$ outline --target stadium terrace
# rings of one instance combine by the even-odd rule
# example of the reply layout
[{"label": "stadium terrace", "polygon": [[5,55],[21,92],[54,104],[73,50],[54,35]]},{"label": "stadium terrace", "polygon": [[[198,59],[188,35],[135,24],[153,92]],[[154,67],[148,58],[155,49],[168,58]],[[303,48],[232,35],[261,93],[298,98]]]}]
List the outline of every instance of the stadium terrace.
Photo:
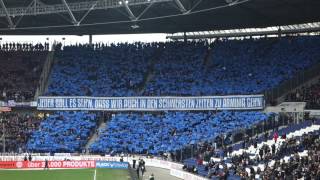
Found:
[{"label": "stadium terrace", "polygon": [[[7,88],[3,88],[2,104],[18,110],[8,113],[2,113],[1,117],[9,121],[5,124],[7,136],[5,141],[13,144],[1,144],[5,151],[21,153],[44,153],[57,154],[57,158],[64,153],[110,155],[121,158],[122,154],[131,155],[149,155],[175,162],[184,162],[184,168],[180,168],[180,173],[191,173],[209,177],[216,177],[211,171],[201,169],[202,161],[213,163],[208,157],[222,156],[225,160],[233,156],[220,155],[223,152],[239,148],[236,144],[243,143],[245,148],[251,143],[250,138],[257,138],[267,132],[278,133],[280,127],[289,127],[318,117],[299,110],[300,106],[293,104],[275,106],[273,111],[267,111],[270,102],[275,101],[268,94],[303,71],[317,67],[319,62],[317,55],[320,45],[318,36],[303,36],[299,37],[265,38],[250,40],[217,40],[211,44],[200,42],[171,42],[148,45],[143,43],[108,45],[98,47],[86,45],[64,47],[56,45],[55,50],[47,53],[54,53],[53,65],[47,76],[47,88],[33,101],[27,103],[19,96],[15,99],[7,96]],[[98,167],[123,168],[128,165],[114,162],[91,160],[89,155],[85,161],[64,161],[48,156],[48,168],[94,168]],[[16,160],[20,168],[41,168],[46,161],[31,161],[27,165]],[[289,114],[284,113],[286,108],[293,109],[300,118],[294,118]],[[243,177],[243,171],[234,171],[227,176],[233,177]],[[28,115],[22,115],[21,108],[33,108],[34,106],[39,110],[28,110]],[[307,101],[304,107],[315,107],[316,102],[311,98],[312,105]],[[12,168],[16,162],[3,164],[2,168]],[[300,98],[300,90],[295,90],[296,94],[289,97]],[[263,49],[265,57],[262,57],[256,46]],[[19,130],[19,122],[24,122],[25,128]],[[300,128],[317,128],[317,124]],[[191,163],[193,158],[197,158],[197,164]],[[223,165],[223,171],[232,171]],[[158,58],[151,61],[153,54]],[[300,113],[307,118],[302,120]],[[34,90],[25,89],[30,92],[37,92]],[[16,51],[7,52],[14,55]],[[202,171],[196,172],[197,167]],[[27,51],[28,55],[34,51]],[[205,60],[205,67],[201,65]],[[26,94],[20,90],[21,95]],[[194,63],[190,66],[187,62]]]},{"label": "stadium terrace", "polygon": [[59,179],[78,180],[156,180],[187,180],[288,179],[320,179],[320,10],[320,2],[293,0],[289,2],[240,0],[213,1],[209,0],[123,0],[85,1],[57,0],[47,1],[27,0],[23,3],[13,0],[0,0],[0,16],[3,20],[0,24],[0,153],[0,180],[55,180]]}]

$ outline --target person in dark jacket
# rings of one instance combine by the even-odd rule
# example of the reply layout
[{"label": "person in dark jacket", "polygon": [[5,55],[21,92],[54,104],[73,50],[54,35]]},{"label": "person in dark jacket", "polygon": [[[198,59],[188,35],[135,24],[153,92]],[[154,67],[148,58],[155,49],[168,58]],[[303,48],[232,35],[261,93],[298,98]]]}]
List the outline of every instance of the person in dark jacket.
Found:
[{"label": "person in dark jacket", "polygon": [[263,158],[263,154],[264,154],[262,147],[259,151],[260,160],[264,159]]},{"label": "person in dark jacket", "polygon": [[136,160],[137,159],[133,158],[133,166],[134,170],[136,166]]},{"label": "person in dark jacket", "polygon": [[45,169],[49,170],[48,161],[49,160],[45,159],[45,165],[44,170],[47,170]]},{"label": "person in dark jacket", "polygon": [[274,155],[276,150],[275,144],[272,144],[271,148],[272,150],[272,155]]}]

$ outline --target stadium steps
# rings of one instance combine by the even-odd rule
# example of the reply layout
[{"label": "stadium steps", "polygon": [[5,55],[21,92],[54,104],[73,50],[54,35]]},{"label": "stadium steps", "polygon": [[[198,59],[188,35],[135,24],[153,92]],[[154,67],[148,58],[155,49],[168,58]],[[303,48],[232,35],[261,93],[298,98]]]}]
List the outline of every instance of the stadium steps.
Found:
[{"label": "stadium steps", "polygon": [[[316,124],[311,124],[311,122],[310,121],[306,121],[306,122],[288,127],[283,129],[278,132],[279,136],[282,134],[286,134],[286,138],[289,139],[295,137],[299,137],[305,134],[316,131],[320,130],[320,126],[318,121]],[[238,149],[232,152],[234,153],[231,154],[235,155],[239,155],[243,153],[245,151],[249,153],[250,154],[254,154],[254,156],[258,154],[258,151],[251,145],[249,148],[245,149]],[[270,147],[273,143],[274,145],[274,140],[272,138],[273,135],[271,134],[268,141],[260,141],[258,144],[257,149],[259,149],[265,144],[269,145]],[[276,145],[277,149],[278,147],[284,140],[279,137],[278,141],[277,141]]]},{"label": "stadium steps", "polygon": [[209,47],[206,52],[206,54],[202,64],[203,64],[204,69],[207,70],[207,69],[210,65],[212,61],[211,62],[212,58],[211,57],[213,52],[213,48]]},{"label": "stadium steps", "polygon": [[155,65],[160,58],[161,54],[162,56],[163,51],[163,47],[161,47],[157,48],[157,49],[152,57],[151,62],[150,60],[150,65],[149,65],[147,73],[144,76],[144,78],[141,84],[139,85],[138,86],[136,90],[139,93],[137,94],[142,94],[145,88],[145,87],[149,81],[153,79],[154,75],[154,69]]},{"label": "stadium steps", "polygon": [[49,78],[51,71],[52,68],[54,63],[54,55],[55,51],[49,51],[46,59],[42,69],[42,73],[41,73],[39,82],[36,91],[34,99],[36,99],[40,96],[42,95],[47,91]]},{"label": "stadium steps", "polygon": [[[89,140],[85,146],[86,154],[89,154],[89,150],[90,146],[94,143],[99,136],[98,133],[94,133]],[[102,130],[106,128],[107,123],[103,121],[102,122],[96,130],[96,132],[100,132],[100,130]]]}]

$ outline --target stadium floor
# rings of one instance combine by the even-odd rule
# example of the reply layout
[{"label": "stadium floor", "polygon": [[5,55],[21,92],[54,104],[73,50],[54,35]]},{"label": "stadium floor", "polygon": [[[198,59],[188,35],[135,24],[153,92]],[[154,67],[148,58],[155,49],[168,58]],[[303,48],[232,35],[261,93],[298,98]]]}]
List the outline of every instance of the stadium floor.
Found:
[{"label": "stadium floor", "polygon": [[131,179],[128,171],[127,170],[109,169],[96,169],[96,178],[95,175],[95,169],[53,169],[49,170],[0,170],[0,180],[126,180]]}]

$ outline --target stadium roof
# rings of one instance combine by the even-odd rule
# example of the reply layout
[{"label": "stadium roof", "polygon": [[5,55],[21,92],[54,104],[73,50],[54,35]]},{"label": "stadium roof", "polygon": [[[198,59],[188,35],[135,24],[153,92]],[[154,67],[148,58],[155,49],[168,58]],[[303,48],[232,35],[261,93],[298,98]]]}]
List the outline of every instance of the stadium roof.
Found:
[{"label": "stadium roof", "polygon": [[[275,27],[277,26],[262,28],[256,28],[234,29],[224,30],[208,31],[188,32],[185,34],[187,39],[205,39],[209,38],[230,37],[237,37],[252,36],[273,35],[278,35],[280,29],[281,34],[286,34],[305,33],[320,32],[320,22],[314,22],[312,23],[298,24],[279,26]],[[180,33],[168,34],[166,38],[176,40],[183,39],[185,38],[184,33],[178,32]]]},{"label": "stadium roof", "polygon": [[31,34],[51,35],[64,34],[76,35],[91,34],[111,34],[134,33],[170,33],[181,32],[202,31],[226,29],[249,28],[256,28],[294,24],[313,22],[320,22],[320,1],[310,0],[204,0],[0,0],[0,34],[20,34],[24,35]]}]

